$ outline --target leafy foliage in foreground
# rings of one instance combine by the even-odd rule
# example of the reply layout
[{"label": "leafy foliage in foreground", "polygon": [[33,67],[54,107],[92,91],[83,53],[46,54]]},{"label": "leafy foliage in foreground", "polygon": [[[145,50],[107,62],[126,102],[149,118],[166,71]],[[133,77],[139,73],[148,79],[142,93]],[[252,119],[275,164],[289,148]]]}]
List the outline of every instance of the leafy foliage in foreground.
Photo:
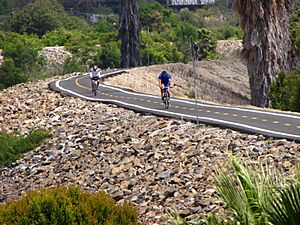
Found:
[{"label": "leafy foliage in foreground", "polygon": [[71,187],[69,188],[63,187],[52,189],[47,189],[31,192],[22,197],[16,202],[10,202],[0,207],[0,224],[25,224],[23,225],[38,224],[48,225],[57,224],[71,225],[80,224],[87,224],[91,225],[102,224],[112,224],[133,225],[137,224],[137,210],[131,205],[127,203],[123,205],[116,205],[113,199],[103,192],[91,193],[82,190],[76,187]]},{"label": "leafy foliage in foreground", "polygon": [[0,168],[7,165],[12,162],[20,158],[21,155],[39,146],[44,139],[51,137],[51,135],[48,131],[41,129],[33,131],[29,134],[29,135],[25,137],[9,134],[8,133],[4,131],[0,132]]},{"label": "leafy foliage in foreground", "polygon": [[173,214],[173,224],[180,225],[198,224],[215,225],[233,225],[237,224],[246,225],[261,225],[265,224],[284,225],[288,224],[293,225],[299,224],[300,214],[300,166],[296,168],[297,178],[291,177],[287,178],[282,176],[276,169],[257,164],[243,165],[236,159],[232,158],[229,165],[226,169],[220,168],[216,172],[215,180],[218,192],[228,207],[230,218],[226,220],[221,219],[215,215],[209,216],[206,220],[189,222],[181,218],[178,214]]}]

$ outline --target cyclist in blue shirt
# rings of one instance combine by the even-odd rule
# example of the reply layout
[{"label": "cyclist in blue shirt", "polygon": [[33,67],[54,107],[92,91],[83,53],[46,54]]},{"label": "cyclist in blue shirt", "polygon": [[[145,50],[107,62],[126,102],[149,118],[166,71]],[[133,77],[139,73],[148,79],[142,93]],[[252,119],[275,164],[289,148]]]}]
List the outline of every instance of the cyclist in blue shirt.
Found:
[{"label": "cyclist in blue shirt", "polygon": [[169,94],[170,97],[170,89],[172,82],[171,84],[172,80],[171,82],[171,76],[167,71],[163,71],[159,76],[158,78],[159,80],[159,86],[161,90],[162,101],[163,99],[163,89],[166,88],[167,88],[167,90]]}]

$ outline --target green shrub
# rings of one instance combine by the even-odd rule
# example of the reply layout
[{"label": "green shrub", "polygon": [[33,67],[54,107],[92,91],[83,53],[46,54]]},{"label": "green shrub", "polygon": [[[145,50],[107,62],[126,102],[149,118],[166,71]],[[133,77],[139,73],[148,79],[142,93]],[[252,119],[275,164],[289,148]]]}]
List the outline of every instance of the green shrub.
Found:
[{"label": "green shrub", "polygon": [[46,47],[47,46],[63,46],[71,39],[75,32],[76,31],[70,31],[63,28],[61,28],[56,30],[47,32],[44,36],[43,34],[42,40]]},{"label": "green shrub", "polygon": [[213,29],[212,28],[212,33],[213,31],[215,37],[219,40],[241,40],[243,37],[243,32],[241,28],[240,27],[232,26],[220,26],[222,27],[217,27]]},{"label": "green shrub", "polygon": [[283,73],[285,72],[280,72],[278,76],[273,82],[270,87],[269,93],[269,97],[271,102],[271,107],[276,109],[294,111],[300,112],[300,69],[299,69],[292,72],[294,73],[289,74]]},{"label": "green shrub", "polygon": [[5,58],[4,61],[4,63],[0,70],[0,90],[14,85],[19,83],[23,83],[27,81],[28,81],[28,77],[24,76],[24,75],[20,69],[17,69],[13,60],[14,59],[9,58]]},{"label": "green shrub", "polygon": [[38,55],[38,51],[42,48],[43,44],[36,35],[22,35],[15,33],[11,33],[4,36],[4,38],[0,42],[0,46],[3,50],[4,58],[4,65],[0,69],[0,85],[2,88],[6,88],[10,86],[30,80],[34,80],[40,77],[41,73],[45,71],[41,69],[41,65],[46,61]]},{"label": "green shrub", "polygon": [[198,44],[200,49],[202,49],[202,54],[204,58],[202,59],[222,59],[222,57],[218,55],[215,51],[217,44],[217,40],[215,37],[213,32],[207,29],[203,28],[198,30],[197,38]]},{"label": "green shrub", "polygon": [[16,66],[18,68],[31,64],[37,61],[38,57],[38,52],[43,46],[42,42],[39,39],[36,35],[22,35],[15,33],[11,33],[7,35],[5,35],[4,39],[0,41],[0,46],[3,50],[4,57],[13,59]]},{"label": "green shrub", "polygon": [[114,25],[110,23],[109,24],[107,20],[102,20],[97,24],[96,24],[94,29],[98,32],[101,33],[103,33],[116,32],[116,28],[115,25]]},{"label": "green shrub", "polygon": [[100,51],[96,61],[101,67],[102,68],[119,68],[120,66],[120,62],[121,56],[120,47],[118,42],[110,42],[112,43],[108,43],[103,47],[101,49],[101,51]]},{"label": "green shrub", "polygon": [[158,42],[152,42],[148,50],[147,45],[144,45],[141,49],[141,57],[142,65],[147,65],[148,63],[148,54],[149,52],[150,65],[156,64],[173,63],[183,61],[184,57],[183,53],[179,51],[179,50],[173,43],[167,42],[160,43]]},{"label": "green shrub", "polygon": [[41,129],[33,131],[27,136],[25,137],[9,134],[8,133],[4,131],[0,132],[0,168],[7,165],[12,162],[18,159],[22,154],[34,149],[35,148],[39,146],[44,139],[51,137],[51,135],[48,131]]},{"label": "green shrub", "polygon": [[[142,65],[148,65],[148,52],[149,54],[149,61],[150,65],[161,64],[167,63],[168,61],[165,55],[165,52],[160,48],[154,46],[147,49],[141,49],[141,57]],[[160,44],[155,44],[158,45]]]},{"label": "green shrub", "polygon": [[66,59],[64,63],[63,70],[63,74],[66,74],[76,72],[82,72],[86,69],[84,67],[80,62],[80,61],[74,57],[70,57]]},{"label": "green shrub", "polygon": [[0,224],[22,224],[27,225],[34,224],[53,225],[51,224],[64,225],[87,224],[91,225],[98,224],[133,225],[137,224],[137,211],[130,204],[126,203],[123,205],[116,205],[113,199],[103,192],[90,193],[82,190],[76,187],[71,187],[69,188],[63,187],[52,189],[45,189],[28,193],[16,202],[10,202],[0,207]]}]

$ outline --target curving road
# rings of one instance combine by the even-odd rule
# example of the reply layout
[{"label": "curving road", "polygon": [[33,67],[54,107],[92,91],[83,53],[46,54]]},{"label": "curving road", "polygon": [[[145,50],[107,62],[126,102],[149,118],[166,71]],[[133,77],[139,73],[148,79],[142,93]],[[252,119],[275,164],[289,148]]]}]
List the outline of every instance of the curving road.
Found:
[{"label": "curving road", "polygon": [[[163,105],[159,96],[137,93],[132,91],[106,85],[100,85],[97,96],[94,96],[91,91],[90,79],[86,74],[74,76],[66,79],[53,82],[49,84],[50,88],[56,91],[64,93],[68,95],[92,101],[98,101],[106,103],[112,103],[128,109],[137,111],[150,113],[161,116],[173,117],[187,120],[196,121],[198,113],[198,118],[200,122],[213,125],[235,129],[250,133],[255,133],[278,138],[284,138],[296,141],[300,141],[300,114],[292,113],[265,112],[267,111],[246,108],[225,106],[214,104],[200,103],[197,113],[194,100],[171,99],[170,107],[168,110],[164,109]],[[103,78],[120,74],[126,71],[117,71],[109,73],[103,75]]]}]

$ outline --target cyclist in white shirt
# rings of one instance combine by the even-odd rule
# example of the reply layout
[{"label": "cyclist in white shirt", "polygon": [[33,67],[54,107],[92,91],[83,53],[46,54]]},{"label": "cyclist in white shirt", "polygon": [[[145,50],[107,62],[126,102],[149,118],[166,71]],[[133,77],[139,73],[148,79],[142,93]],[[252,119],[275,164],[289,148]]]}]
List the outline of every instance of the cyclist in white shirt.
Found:
[{"label": "cyclist in white shirt", "polygon": [[98,68],[97,64],[94,64],[92,68],[89,71],[90,78],[92,83],[92,87],[94,82],[97,86],[96,87],[100,86],[99,85],[99,82],[101,73],[101,69],[99,68]]}]

